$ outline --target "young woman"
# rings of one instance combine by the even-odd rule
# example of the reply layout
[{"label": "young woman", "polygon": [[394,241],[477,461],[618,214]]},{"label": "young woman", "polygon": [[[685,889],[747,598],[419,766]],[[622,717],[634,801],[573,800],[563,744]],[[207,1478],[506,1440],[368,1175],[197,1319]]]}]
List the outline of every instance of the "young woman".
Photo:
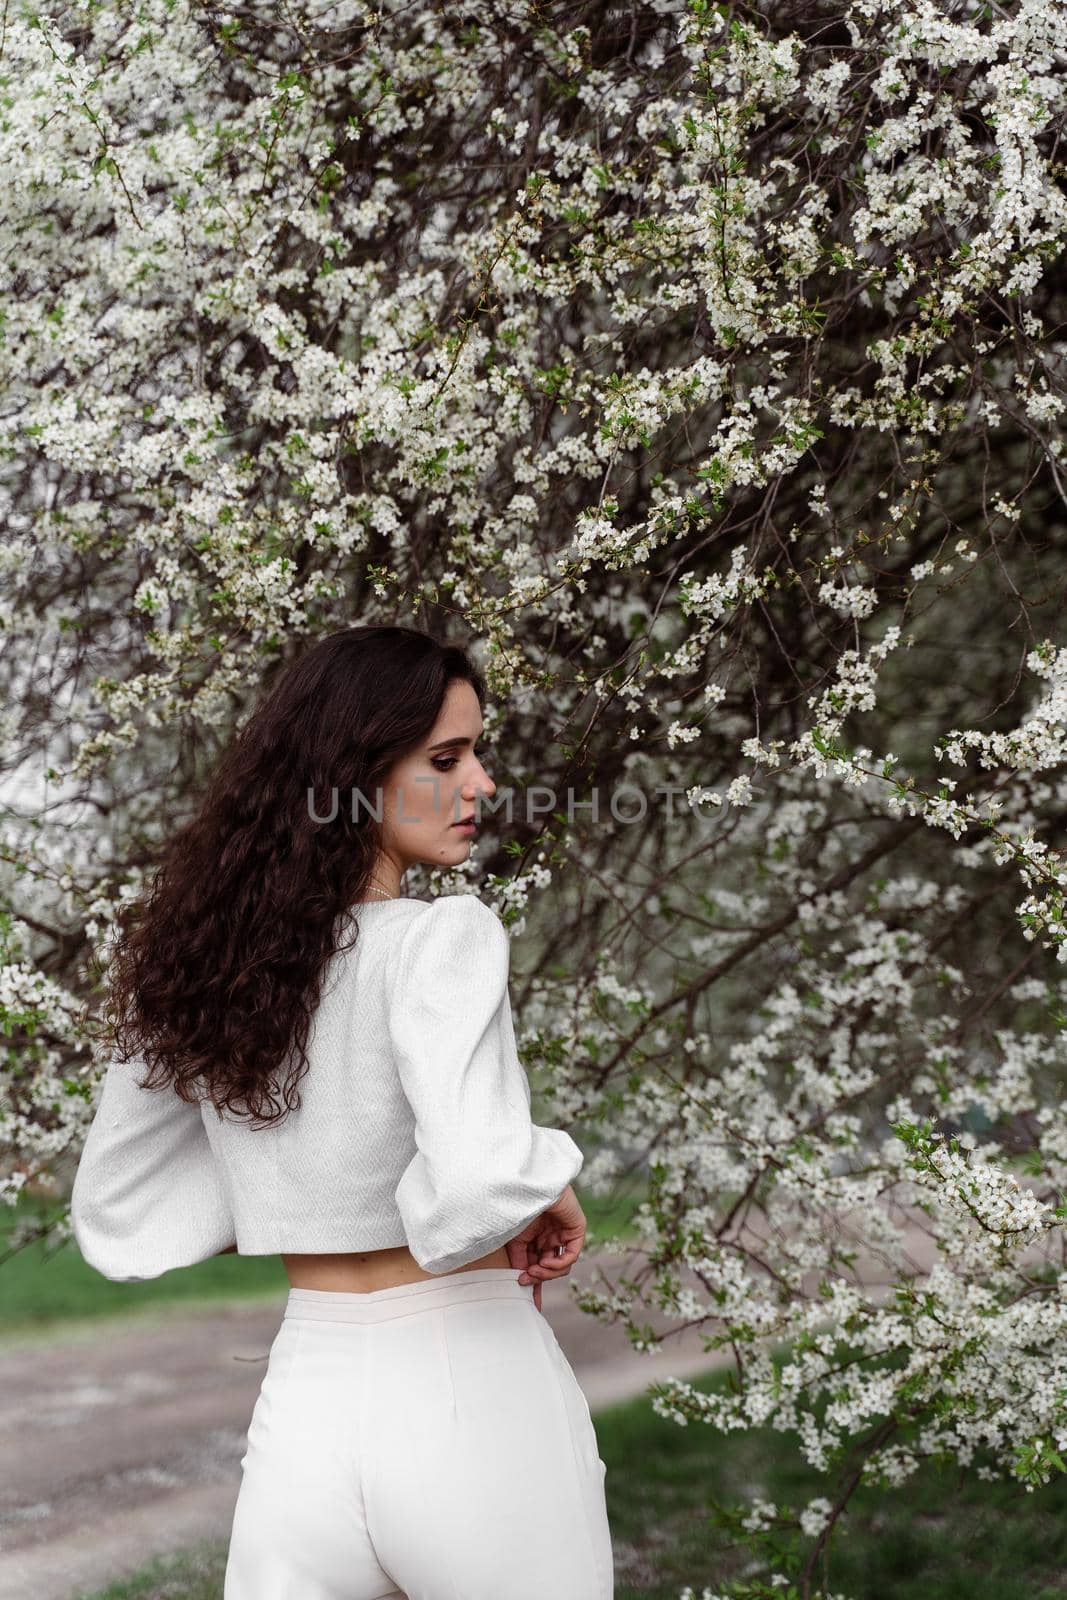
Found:
[{"label": "young woman", "polygon": [[543,1280],[568,1274],[582,1248],[587,1223],[571,1186],[584,1157],[566,1131],[532,1123],[529,1084],[518,1057],[508,997],[509,938],[499,919],[473,894],[405,898],[402,877],[415,861],[445,868],[466,860],[480,798],[496,791],[479,757],[485,683],[465,653],[413,628],[354,627],[326,637],[288,668],[223,755],[198,814],[173,836],[145,903],[123,924],[109,963],[108,1029],[117,1043],[71,1191],[72,1226],[84,1259],[111,1279],[133,1282],[228,1251],[282,1255],[291,1287],[249,1427],[226,1569],[225,1600],[612,1600],[613,1571],[602,1462],[587,1402],[539,1304]]}]

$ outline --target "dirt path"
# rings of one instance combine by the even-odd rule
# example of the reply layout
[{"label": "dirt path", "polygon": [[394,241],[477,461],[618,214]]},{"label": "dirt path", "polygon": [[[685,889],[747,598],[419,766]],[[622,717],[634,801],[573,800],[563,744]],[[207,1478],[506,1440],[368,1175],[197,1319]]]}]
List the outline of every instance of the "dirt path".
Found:
[{"label": "dirt path", "polygon": [[[120,1321],[71,1324],[30,1340],[0,1343],[0,1600],[70,1600],[142,1568],[152,1556],[229,1535],[249,1421],[285,1302],[285,1292],[267,1298],[191,1308],[148,1308]],[[669,1342],[664,1352],[653,1356],[635,1354],[621,1327],[607,1328],[574,1307],[567,1280],[545,1286],[542,1305],[594,1411],[640,1395],[657,1377],[694,1375],[714,1365],[695,1331]],[[595,1282],[598,1260],[588,1251],[571,1276],[574,1282]],[[635,1265],[636,1256],[599,1260],[609,1279]],[[671,1322],[640,1309],[639,1321],[665,1332]]]}]

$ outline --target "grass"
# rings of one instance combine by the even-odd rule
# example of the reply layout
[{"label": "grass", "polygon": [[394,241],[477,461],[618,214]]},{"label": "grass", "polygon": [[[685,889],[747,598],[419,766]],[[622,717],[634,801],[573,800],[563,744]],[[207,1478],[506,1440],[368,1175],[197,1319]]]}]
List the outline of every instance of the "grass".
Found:
[{"label": "grass", "polygon": [[[829,1560],[827,1588],[861,1600],[1067,1600],[1067,1478],[1029,1494],[1015,1485],[983,1483],[928,1464],[909,1485],[895,1491],[864,1489],[855,1496]],[[746,1572],[752,1555],[736,1549],[707,1515],[706,1499],[734,1505],[755,1492],[779,1506],[801,1507],[812,1497],[833,1494],[827,1478],[809,1468],[798,1453],[795,1438],[764,1429],[724,1438],[694,1423],[683,1428],[655,1416],[640,1400],[598,1415],[596,1425],[608,1471],[609,1516],[616,1545],[617,1600],[675,1600],[684,1583],[712,1589]],[[694,1386],[708,1393],[728,1381],[722,1373],[699,1379]]]},{"label": "grass", "polygon": [[[607,1464],[607,1491],[616,1562],[615,1600],[676,1600],[684,1583],[716,1589],[749,1569],[750,1554],[736,1549],[708,1517],[707,1496],[728,1503],[755,1491],[779,1505],[801,1503],[828,1490],[827,1481],[802,1464],[791,1440],[766,1430],[725,1439],[693,1424],[684,1429],[655,1416],[643,1399],[596,1414],[599,1452]],[[861,1491],[848,1515],[848,1530],[831,1555],[828,1587],[855,1600],[1064,1600],[1067,1595],[1067,1479],[1030,1494],[1003,1484],[958,1483],[955,1476],[930,1466],[902,1491]],[[81,1600],[220,1600],[227,1544],[215,1542],[157,1560],[140,1573]],[[720,1374],[698,1379],[696,1387],[709,1390],[725,1381]]]},{"label": "grass", "polygon": [[188,1551],[158,1557],[137,1574],[94,1593],[92,1600],[221,1600],[226,1557],[226,1544],[215,1541],[199,1544]]},{"label": "grass", "polygon": [[[226,1255],[140,1283],[113,1283],[85,1263],[73,1240],[56,1245],[50,1239],[20,1248],[0,1263],[0,1340],[13,1340],[45,1334],[68,1335],[74,1323],[87,1322],[94,1326],[109,1316],[126,1317],[181,1302],[192,1306],[220,1300],[284,1294],[289,1284],[279,1256],[245,1257]],[[22,1194],[16,1207],[0,1205],[0,1257],[8,1251],[13,1230],[30,1213],[53,1221],[65,1208],[50,1197]]]},{"label": "grass", "polygon": [[[55,1246],[48,1240],[19,1248],[10,1258],[0,1261],[0,1341],[70,1334],[74,1323],[95,1324],[100,1318],[146,1314],[181,1303],[191,1308],[234,1299],[284,1296],[289,1286],[280,1256],[221,1255],[191,1267],[176,1269],[141,1283],[115,1283],[85,1264],[73,1240]],[[0,1203],[0,1258],[6,1254],[16,1225],[31,1214],[51,1221],[61,1215],[65,1205],[49,1197],[22,1193],[15,1208]],[[626,1237],[629,1217],[638,1201],[609,1205],[581,1196],[591,1232],[602,1237],[619,1232]]]}]

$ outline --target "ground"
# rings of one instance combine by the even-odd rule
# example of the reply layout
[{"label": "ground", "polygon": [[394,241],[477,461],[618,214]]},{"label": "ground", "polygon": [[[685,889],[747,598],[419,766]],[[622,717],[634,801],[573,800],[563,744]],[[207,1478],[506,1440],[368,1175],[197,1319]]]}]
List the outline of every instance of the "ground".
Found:
[{"label": "ground", "polygon": [[[285,1299],[282,1295],[197,1309],[158,1307],[115,1321],[60,1326],[46,1336],[0,1343],[0,1600],[68,1600],[141,1568],[152,1555],[227,1536],[238,1489],[246,1432]],[[654,1357],[634,1352],[621,1326],[606,1327],[574,1306],[569,1282],[595,1282],[599,1265],[612,1277],[635,1266],[636,1256],[597,1261],[586,1254],[568,1278],[545,1285],[541,1304],[593,1410],[639,1396],[649,1383],[668,1375],[687,1377],[712,1365],[695,1331],[671,1341]],[[641,1309],[637,1320],[664,1331],[671,1323]]]}]

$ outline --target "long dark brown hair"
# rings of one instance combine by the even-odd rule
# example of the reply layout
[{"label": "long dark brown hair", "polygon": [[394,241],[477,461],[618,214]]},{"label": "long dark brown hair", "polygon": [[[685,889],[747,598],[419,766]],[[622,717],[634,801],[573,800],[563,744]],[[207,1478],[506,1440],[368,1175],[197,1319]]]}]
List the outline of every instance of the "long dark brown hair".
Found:
[{"label": "long dark brown hair", "polygon": [[[430,734],[452,680],[469,681],[484,709],[485,681],[464,650],[411,627],[352,626],[322,638],[284,671],[222,754],[197,813],[168,842],[147,895],[122,911],[108,968],[105,1012],[121,1060],[140,1054],[149,1068],[140,1088],[172,1088],[187,1103],[210,1097],[215,1106],[263,1126],[280,1121],[301,1103],[295,1088],[309,1066],[305,1047],[327,960],[336,949],[344,912],[363,896],[381,844],[378,796],[392,766]],[[289,1058],[294,1063],[276,1101],[274,1073]]]}]

